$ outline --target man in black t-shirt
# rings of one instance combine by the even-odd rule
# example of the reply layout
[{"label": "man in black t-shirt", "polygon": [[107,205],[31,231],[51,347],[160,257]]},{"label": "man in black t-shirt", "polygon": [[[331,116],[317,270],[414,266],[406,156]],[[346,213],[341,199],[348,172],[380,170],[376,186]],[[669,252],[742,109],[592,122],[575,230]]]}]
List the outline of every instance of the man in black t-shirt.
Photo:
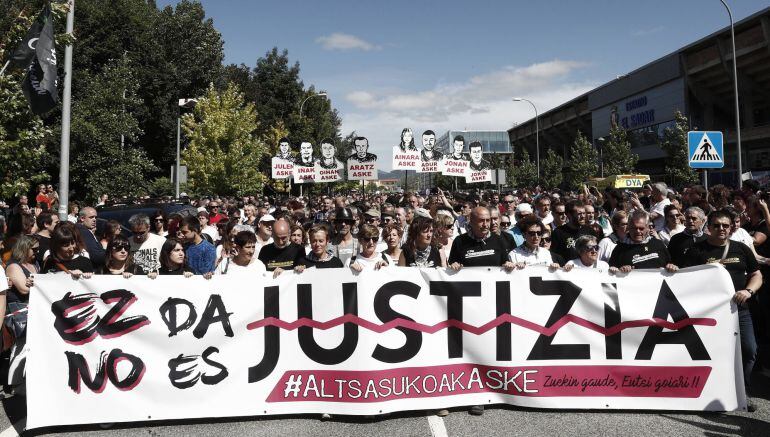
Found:
[{"label": "man in black t-shirt", "polygon": [[685,265],[688,251],[694,244],[704,241],[707,237],[703,232],[703,227],[706,217],[702,209],[698,207],[689,207],[684,211],[685,221],[685,230],[672,237],[669,243],[668,248],[673,263],[679,266]]},{"label": "man in black t-shirt", "polygon": [[454,239],[450,252],[448,263],[449,267],[455,270],[459,270],[463,267],[475,267],[502,266],[509,272],[516,266],[508,260],[508,252],[506,252],[506,246],[501,237],[491,232],[491,219],[489,211],[486,207],[476,207],[470,213],[470,228],[468,232]]},{"label": "man in black t-shirt", "polygon": [[282,219],[275,222],[273,226],[273,243],[267,244],[260,250],[258,259],[263,263],[268,271],[273,271],[275,278],[285,270],[289,270],[301,264],[305,254],[304,248],[294,243],[290,242],[289,238],[290,234],[290,226],[286,220]]},{"label": "man in black t-shirt", "polygon": [[565,204],[565,209],[568,219],[567,223],[555,229],[552,233],[552,242],[551,251],[557,253],[564,259],[571,260],[579,257],[579,253],[575,248],[575,242],[580,236],[587,235],[592,235],[592,229],[586,226],[585,205],[579,201],[572,201]]},{"label": "man in black t-shirt", "polygon": [[730,231],[732,220],[729,214],[720,210],[712,213],[709,217],[708,222],[710,234],[705,241],[694,244],[688,252],[685,265],[689,266],[710,263],[721,263],[730,275],[735,293],[733,299],[738,305],[739,325],[745,386],[748,388],[757,353],[757,345],[754,333],[752,318],[748,306],[748,302],[762,285],[762,277],[757,260],[750,248],[739,242],[729,240]]},{"label": "man in black t-shirt", "polygon": [[634,269],[648,269],[665,268],[671,272],[678,270],[677,266],[671,263],[670,255],[666,247],[661,241],[650,236],[650,223],[648,213],[643,210],[635,210],[629,219],[629,237],[624,241],[619,243],[613,251],[608,263],[612,267],[616,268],[623,272],[627,273]]}]

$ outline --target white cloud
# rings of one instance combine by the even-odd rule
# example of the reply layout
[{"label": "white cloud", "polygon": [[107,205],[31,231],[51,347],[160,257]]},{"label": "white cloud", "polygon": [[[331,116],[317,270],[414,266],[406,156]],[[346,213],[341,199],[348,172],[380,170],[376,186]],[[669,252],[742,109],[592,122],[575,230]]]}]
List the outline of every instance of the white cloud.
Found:
[{"label": "white cloud", "polygon": [[449,130],[507,130],[516,122],[520,123],[533,118],[534,114],[530,105],[511,101],[514,96],[525,97],[533,101],[542,113],[594,88],[599,82],[570,80],[570,74],[589,65],[581,62],[554,60],[522,67],[510,66],[472,77],[458,83],[441,83],[432,88],[409,93],[378,92],[361,90],[349,93],[344,97],[356,109],[342,113],[343,125],[342,130],[344,135],[354,130],[359,134],[368,137],[374,153],[381,154],[380,167],[385,170],[390,169],[390,149],[398,143],[401,129],[409,126],[418,133],[431,128],[440,135]]},{"label": "white cloud", "polygon": [[657,26],[652,28],[646,29],[642,29],[631,32],[631,36],[636,37],[643,37],[658,33],[664,30],[664,26]]},{"label": "white cloud", "polygon": [[366,51],[379,50],[382,48],[353,35],[342,33],[333,33],[331,35],[323,36],[316,39],[315,42],[321,45],[324,50],[338,50],[342,51],[351,50],[361,50]]}]

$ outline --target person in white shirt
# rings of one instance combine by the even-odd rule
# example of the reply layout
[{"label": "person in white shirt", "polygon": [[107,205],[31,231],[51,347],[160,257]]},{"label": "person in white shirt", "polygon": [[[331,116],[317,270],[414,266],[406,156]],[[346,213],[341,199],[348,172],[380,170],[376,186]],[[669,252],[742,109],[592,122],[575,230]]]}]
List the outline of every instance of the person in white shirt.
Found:
[{"label": "person in white shirt", "polygon": [[150,232],[150,219],[148,215],[140,213],[134,215],[129,219],[129,223],[133,236],[129,239],[130,247],[130,255],[133,259],[134,263],[144,274],[158,271],[160,267],[160,254],[166,238]]},{"label": "person in white shirt", "polygon": [[551,207],[551,201],[550,197],[546,194],[542,194],[538,196],[535,202],[536,212],[537,217],[542,221],[543,225],[547,226],[554,222],[554,218],[550,211]]},{"label": "person in white shirt", "polygon": [[759,263],[763,265],[770,263],[770,259],[764,257],[758,254],[755,247],[753,238],[745,229],[741,227],[741,215],[734,208],[728,207],[724,209],[730,216],[732,223],[731,233],[729,239],[733,241],[740,242],[746,245],[752,252]]},{"label": "person in white shirt", "polygon": [[669,205],[664,208],[665,224],[662,230],[657,234],[667,247],[673,236],[683,231],[684,229],[684,214],[674,205]]},{"label": "person in white shirt", "polygon": [[388,261],[379,253],[376,250],[377,243],[380,237],[378,228],[372,225],[365,224],[359,229],[358,238],[359,246],[361,251],[356,255],[352,257],[347,261],[346,266],[348,266],[353,270],[359,272],[366,270],[376,270],[389,265]]},{"label": "person in white shirt", "polygon": [[560,268],[559,264],[554,262],[548,249],[540,246],[541,239],[545,228],[541,220],[532,214],[521,219],[519,226],[524,237],[524,243],[509,252],[509,260],[515,264],[517,269],[521,269],[527,266],[534,266],[538,265],[545,266],[552,268]]},{"label": "person in white shirt", "polygon": [[201,235],[205,234],[212,238],[212,244],[216,245],[220,238],[219,232],[216,226],[210,225],[209,218],[209,214],[206,210],[198,212],[198,219],[200,223]]},{"label": "person in white shirt", "polygon": [[607,262],[599,260],[599,247],[595,236],[591,235],[583,235],[576,240],[575,247],[579,254],[579,257],[571,260],[565,264],[564,269],[568,271],[574,268],[579,269],[595,269],[601,273],[607,273],[611,271],[615,272],[618,268],[610,268]]},{"label": "person in white shirt", "polygon": [[610,220],[613,231],[610,235],[602,239],[599,243],[599,259],[606,262],[608,261],[613,251],[617,244],[626,238],[628,230],[628,215],[624,210],[614,212]]},{"label": "person in white shirt", "polygon": [[650,219],[654,224],[655,230],[658,232],[662,231],[665,225],[665,207],[671,204],[671,203],[667,196],[668,186],[663,182],[659,182],[652,184],[651,204],[650,211]]},{"label": "person in white shirt", "polygon": [[266,266],[259,260],[255,256],[257,242],[256,235],[251,231],[245,230],[237,233],[233,239],[233,256],[224,258],[217,267],[215,271],[215,275],[227,275],[262,274],[266,272]]}]

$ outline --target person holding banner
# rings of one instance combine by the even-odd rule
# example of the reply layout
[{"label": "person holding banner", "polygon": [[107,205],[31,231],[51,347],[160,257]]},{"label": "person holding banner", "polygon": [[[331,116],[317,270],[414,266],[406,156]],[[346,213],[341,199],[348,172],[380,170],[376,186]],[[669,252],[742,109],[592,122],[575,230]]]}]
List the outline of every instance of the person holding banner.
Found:
[{"label": "person holding banner", "polygon": [[376,248],[380,235],[377,227],[367,224],[363,224],[360,228],[358,235],[358,241],[362,251],[349,259],[348,266],[353,270],[359,272],[366,270],[376,270],[389,265],[387,260],[383,255],[376,253]]},{"label": "person holding banner", "polygon": [[527,266],[533,266],[540,265],[555,269],[560,268],[559,264],[553,261],[551,254],[549,250],[541,246],[541,242],[542,236],[546,229],[541,220],[533,215],[527,215],[516,225],[521,228],[524,236],[524,243],[510,251],[508,255],[511,262],[515,264],[517,269],[521,269]]},{"label": "person holding banner", "polygon": [[82,277],[87,279],[92,276],[94,269],[93,265],[88,257],[81,255],[82,247],[80,244],[80,236],[77,229],[73,224],[67,222],[65,223],[60,223],[54,231],[51,238],[50,250],[51,254],[46,260],[41,271],[43,273],[65,272],[71,275],[73,279],[78,279]]},{"label": "person holding banner", "polygon": [[[709,232],[706,240],[697,243],[687,252],[685,266],[691,266],[712,263],[722,264],[729,274],[735,291],[733,299],[738,306],[738,316],[743,366],[744,382],[748,390],[751,375],[757,355],[757,345],[751,316],[748,306],[750,301],[762,285],[763,278],[756,258],[751,250],[742,243],[730,240],[730,230],[732,226],[732,219],[726,211],[720,210],[711,213],[708,217],[708,228]],[[753,405],[749,404],[749,408],[752,412]]]},{"label": "person holding banner", "polygon": [[336,257],[331,254],[328,249],[329,235],[329,230],[327,226],[322,224],[317,224],[312,226],[309,232],[311,252],[306,254],[300,264],[294,268],[295,272],[301,273],[307,268],[315,267],[319,269],[332,268],[340,268],[344,267],[343,263]]},{"label": "person holding banner", "polygon": [[511,271],[516,267],[509,259],[502,238],[490,232],[491,222],[489,210],[485,207],[475,207],[470,214],[470,228],[468,232],[454,239],[448,262],[450,269],[459,270],[464,267],[482,267],[501,266],[507,271]]},{"label": "person holding banner", "polygon": [[264,264],[267,270],[274,273],[273,277],[277,277],[285,270],[293,269],[300,264],[305,254],[304,248],[291,242],[290,237],[290,226],[287,220],[281,219],[276,221],[273,227],[273,242],[264,246],[260,251],[258,259]]},{"label": "person holding banner", "polygon": [[599,260],[599,246],[596,237],[592,235],[583,235],[577,239],[575,247],[579,254],[579,257],[569,261],[565,265],[565,270],[569,271],[573,268],[582,269],[596,269],[602,273],[612,272],[613,273],[617,272],[617,269],[608,265],[605,261]]},{"label": "person holding banner", "polygon": [[159,255],[160,267],[158,271],[148,273],[149,279],[154,279],[159,275],[182,275],[187,278],[192,277],[193,273],[187,266],[185,262],[185,253],[184,248],[181,242],[175,238],[168,238],[164,244]]},{"label": "person holding banner", "polygon": [[403,247],[398,262],[398,266],[415,267],[446,267],[446,260],[444,257],[443,252],[438,249],[434,243],[433,236],[434,231],[433,226],[433,220],[429,218],[418,216],[413,221],[409,228],[408,237],[406,243]]},{"label": "person holding banner", "polygon": [[107,275],[121,275],[127,279],[137,273],[137,269],[143,274],[142,269],[134,263],[133,257],[130,251],[131,244],[126,238],[121,235],[116,235],[108,244],[106,250],[105,265],[96,273]]},{"label": "person holding banner", "polygon": [[404,229],[397,223],[393,222],[385,225],[382,231],[382,238],[386,244],[386,249],[382,251],[383,257],[387,260],[390,265],[397,265],[402,253],[402,248],[401,250]]},{"label": "person holding banner", "polygon": [[627,273],[634,269],[649,269],[664,268],[670,272],[678,271],[678,266],[671,261],[671,257],[665,245],[658,239],[651,236],[649,214],[645,211],[640,209],[634,211],[629,218],[629,227],[628,237],[617,245],[613,251],[608,263],[611,267],[615,267],[623,273]]},{"label": "person holding banner", "polygon": [[252,231],[244,230],[237,233],[233,239],[233,251],[232,256],[225,257],[216,268],[215,274],[219,275],[234,274],[261,274],[267,271],[263,263],[254,257],[256,251],[257,239],[255,234]]}]

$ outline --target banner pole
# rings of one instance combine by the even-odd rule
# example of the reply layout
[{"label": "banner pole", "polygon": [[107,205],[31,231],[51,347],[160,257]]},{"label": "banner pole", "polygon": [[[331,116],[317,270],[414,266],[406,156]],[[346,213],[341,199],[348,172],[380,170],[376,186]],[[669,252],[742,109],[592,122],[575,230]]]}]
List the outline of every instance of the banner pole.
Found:
[{"label": "banner pole", "polygon": [[[70,143],[71,103],[71,88],[73,47],[71,43],[65,47],[64,86],[62,104],[62,126],[60,150],[59,201],[59,215],[62,222],[67,220],[69,197],[69,165]],[[71,0],[66,22],[66,32],[70,37],[73,35],[74,25],[75,0]]]}]

